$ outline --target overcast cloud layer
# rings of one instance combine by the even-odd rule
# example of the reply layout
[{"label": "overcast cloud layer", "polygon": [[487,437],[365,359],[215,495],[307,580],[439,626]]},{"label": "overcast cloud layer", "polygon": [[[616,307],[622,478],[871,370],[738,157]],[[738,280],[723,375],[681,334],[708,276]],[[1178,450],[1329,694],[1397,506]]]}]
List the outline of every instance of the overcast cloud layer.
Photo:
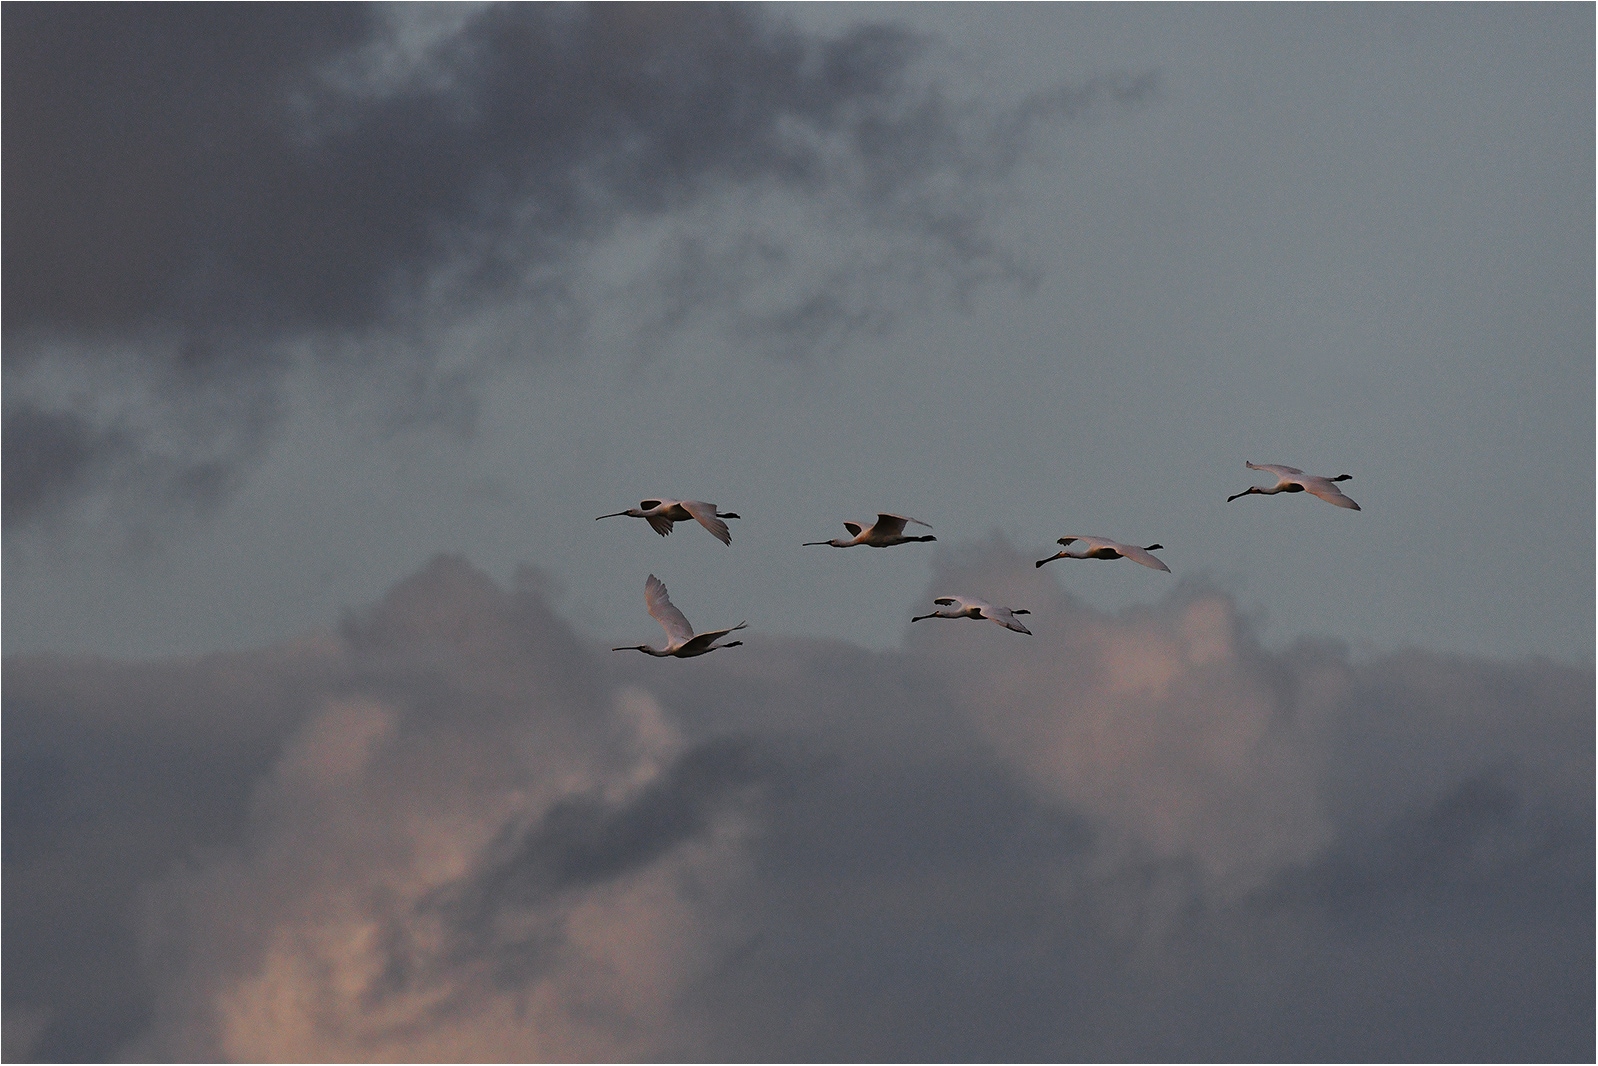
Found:
[{"label": "overcast cloud layer", "polygon": [[926,598],[953,589],[1032,609],[1032,639],[981,621],[919,622],[900,652],[756,635],[744,647],[681,663],[615,652],[580,638],[549,608],[540,575],[526,571],[509,593],[460,559],[441,557],[327,636],[259,652],[137,665],[13,657],[5,680],[7,1058],[480,1059],[1590,1059],[1594,1050],[1593,675],[1542,661],[1505,663],[1411,652],[1357,664],[1333,641],[1263,650],[1227,595],[1197,584],[1118,617],[1085,608],[999,541],[943,557]]}]

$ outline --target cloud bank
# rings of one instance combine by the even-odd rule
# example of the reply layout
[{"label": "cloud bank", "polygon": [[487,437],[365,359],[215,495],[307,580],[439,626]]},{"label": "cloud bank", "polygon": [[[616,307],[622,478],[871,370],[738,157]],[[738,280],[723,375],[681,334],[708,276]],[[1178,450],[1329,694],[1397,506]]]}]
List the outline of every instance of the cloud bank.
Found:
[{"label": "cloud bank", "polygon": [[579,639],[550,609],[535,571],[505,591],[460,559],[442,557],[327,635],[265,651],[141,665],[56,658],[8,658],[5,681],[6,1057],[625,1059],[1590,1058],[1594,1050],[1594,676],[1540,660],[1512,663],[1410,652],[1360,662],[1333,642],[1264,649],[1228,597],[1198,584],[1118,617],[1086,609],[1000,541],[940,555],[931,596],[960,591],[1031,609],[1035,639],[960,620],[918,623],[900,651],[872,653],[839,643],[753,636],[743,648],[689,662],[636,662]]},{"label": "cloud bank", "polygon": [[1104,77],[996,107],[951,100],[921,64],[931,42],[888,26],[862,26],[834,38],[808,35],[755,7],[495,6],[449,8],[346,6],[310,14],[264,9],[19,8],[5,13],[5,144],[6,524],[23,527],[67,512],[87,495],[108,490],[203,507],[225,496],[269,440],[294,372],[310,373],[375,402],[384,422],[471,426],[475,383],[496,364],[568,356],[595,319],[642,340],[709,318],[755,351],[791,356],[836,346],[857,329],[881,329],[918,296],[943,298],[1026,273],[989,234],[991,197],[1041,127],[1150,93],[1150,79]]}]

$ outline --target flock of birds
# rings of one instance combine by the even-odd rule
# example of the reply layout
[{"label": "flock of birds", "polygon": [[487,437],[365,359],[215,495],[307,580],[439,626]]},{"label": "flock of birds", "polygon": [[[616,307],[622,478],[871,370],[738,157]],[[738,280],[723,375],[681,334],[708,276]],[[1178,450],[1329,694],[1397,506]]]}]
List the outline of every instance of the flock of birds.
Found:
[{"label": "flock of birds", "polygon": [[[719,639],[746,627],[747,621],[726,629],[696,633],[684,615],[672,603],[664,583],[651,573],[644,588],[648,613],[666,630],[667,642],[662,648],[645,645],[616,647],[613,651],[636,650],[653,656],[687,658],[742,645],[742,640],[718,644]],[[599,516],[596,520],[625,516],[645,519],[660,536],[668,536],[676,522],[696,521],[724,544],[731,545],[731,535],[725,519],[741,519],[737,513],[719,511],[715,505],[698,501],[643,500],[638,507]],[[1227,503],[1247,495],[1307,492],[1339,507],[1360,511],[1359,505],[1341,492],[1336,483],[1351,480],[1351,475],[1316,476],[1290,466],[1245,462],[1248,469],[1272,473],[1277,481],[1270,487],[1253,486],[1229,497]],[[1151,553],[1164,547],[1158,543],[1140,547],[1099,537],[1071,536],[1058,538],[1063,550],[1034,564],[1037,568],[1058,559],[1126,559],[1169,574],[1166,564]],[[843,523],[851,538],[806,542],[802,546],[881,547],[937,540],[934,535],[907,535],[904,528],[911,524],[931,528],[926,522],[900,515],[879,512],[876,522],[868,527],[852,522]],[[911,618],[912,623],[931,618],[990,620],[1014,632],[1032,634],[1015,616],[1031,613],[1026,609],[997,606],[971,596],[941,596],[932,601],[943,609]]]}]

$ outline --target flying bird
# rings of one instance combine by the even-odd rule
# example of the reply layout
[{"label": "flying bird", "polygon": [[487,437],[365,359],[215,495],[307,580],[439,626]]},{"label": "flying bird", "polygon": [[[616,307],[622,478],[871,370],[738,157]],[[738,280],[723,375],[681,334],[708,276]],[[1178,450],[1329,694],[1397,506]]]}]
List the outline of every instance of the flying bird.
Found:
[{"label": "flying bird", "polygon": [[610,517],[625,516],[644,518],[661,537],[671,534],[673,523],[696,520],[724,544],[731,545],[730,531],[722,519],[740,519],[740,515],[728,512],[719,512],[714,504],[695,501],[643,500],[637,508],[600,516],[595,521]]},{"label": "flying bird", "polygon": [[685,616],[671,603],[666,586],[652,573],[646,580],[646,600],[648,612],[666,631],[669,640],[664,648],[657,649],[647,645],[618,647],[611,650],[637,650],[656,657],[693,657],[723,648],[742,646],[741,640],[718,645],[714,642],[731,632],[745,628],[746,621],[728,629],[696,634]]},{"label": "flying bird", "polygon": [[958,618],[987,619],[1016,632],[1031,635],[1031,631],[1013,617],[1017,615],[1030,614],[1030,610],[996,607],[982,600],[966,597],[951,596],[935,598],[934,603],[955,609],[935,611],[929,614],[912,618],[912,622],[930,618]]},{"label": "flying bird", "polygon": [[936,537],[931,535],[917,536],[904,535],[905,524],[912,523],[930,528],[929,524],[913,518],[879,512],[876,523],[865,529],[853,522],[844,522],[845,527],[853,536],[848,540],[838,539],[816,542],[805,542],[804,546],[827,545],[838,547],[861,545],[879,547],[890,546],[911,542],[926,542],[935,541]]},{"label": "flying bird", "polygon": [[1060,558],[1083,559],[1109,559],[1126,558],[1148,567],[1170,573],[1168,566],[1150,552],[1164,548],[1159,544],[1153,544],[1143,547],[1123,544],[1099,537],[1062,537],[1058,541],[1063,547],[1079,541],[1084,546],[1076,551],[1063,550],[1054,555],[1036,562],[1035,566],[1040,567],[1046,563]]},{"label": "flying bird", "polygon": [[1344,474],[1330,478],[1306,474],[1301,470],[1289,466],[1268,464],[1257,465],[1247,461],[1245,465],[1251,469],[1271,472],[1277,479],[1275,485],[1268,488],[1254,486],[1227,498],[1228,502],[1249,494],[1269,495],[1284,492],[1294,493],[1306,491],[1332,504],[1348,509],[1361,510],[1357,503],[1343,494],[1334,482],[1351,480],[1351,475]]}]

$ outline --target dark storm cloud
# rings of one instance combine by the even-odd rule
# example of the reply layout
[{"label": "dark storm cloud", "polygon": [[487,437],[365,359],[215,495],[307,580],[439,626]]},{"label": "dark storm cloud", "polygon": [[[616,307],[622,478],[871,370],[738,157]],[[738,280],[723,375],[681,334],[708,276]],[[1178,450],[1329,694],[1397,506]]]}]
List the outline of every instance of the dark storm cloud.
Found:
[{"label": "dark storm cloud", "polygon": [[193,10],[159,5],[28,5],[6,11],[4,25],[5,148],[10,162],[3,196],[7,220],[5,297],[7,337],[30,327],[123,329],[158,321],[197,323],[247,312],[251,297],[306,260],[274,266],[260,243],[289,217],[268,218],[272,190],[294,172],[281,105],[293,79],[362,39],[369,31],[362,9],[339,6],[302,11],[277,5],[250,12],[214,7]]},{"label": "dark storm cloud", "polygon": [[[205,511],[215,506],[237,487],[244,473],[235,461],[236,452],[252,449],[263,433],[266,412],[247,412],[227,430],[203,435],[204,439],[175,450],[162,449],[147,426],[97,425],[77,412],[46,410],[24,400],[6,405],[3,426],[4,476],[2,501],[7,522],[23,525],[47,520],[69,508],[80,496],[115,483],[125,492],[131,485],[153,505],[172,511]],[[236,410],[236,402],[224,406]]]},{"label": "dark storm cloud", "polygon": [[1520,787],[1490,771],[1462,781],[1421,810],[1402,810],[1372,838],[1352,840],[1307,866],[1287,872],[1251,901],[1267,908],[1302,907],[1346,919],[1395,902],[1420,903],[1441,898],[1478,896],[1530,909],[1571,906],[1580,902],[1581,886],[1552,876],[1567,861],[1592,852],[1591,826],[1575,811],[1537,796],[1535,788]]},{"label": "dark storm cloud", "polygon": [[[425,895],[411,914],[389,922],[384,979],[371,988],[373,1001],[427,985],[454,984],[463,988],[445,999],[439,1016],[456,1011],[474,994],[474,975],[493,988],[521,988],[559,965],[565,913],[575,898],[649,867],[682,845],[704,837],[720,816],[749,809],[763,788],[788,770],[783,761],[749,738],[720,737],[685,751],[637,793],[616,801],[594,792],[559,799],[529,825],[517,818],[500,830],[473,871]],[[441,947],[425,948],[413,929],[441,922]]]},{"label": "dark storm cloud", "polygon": [[873,653],[830,642],[753,639],[739,651],[687,663],[623,662],[580,640],[550,610],[533,574],[508,593],[460,561],[441,558],[323,640],[264,652],[142,667],[58,658],[6,662],[6,1009],[39,1057],[798,1059],[1590,1058],[1593,1047],[1593,680],[1590,671],[1409,652],[1360,663],[1327,641],[1263,649],[1225,596],[1197,585],[1121,617],[1087,610],[1001,542],[942,556],[937,582],[1032,607],[1032,641],[975,622],[916,627],[904,651]]},{"label": "dark storm cloud", "polygon": [[264,8],[40,7],[8,12],[6,38],[7,258],[27,268],[6,271],[7,331],[32,327],[128,329],[155,324],[203,327],[226,321],[268,331],[368,325],[405,281],[469,246],[484,250],[478,268],[492,275],[515,208],[531,210],[531,241],[518,254],[550,259],[568,239],[625,211],[667,211],[715,182],[773,178],[801,185],[826,179],[815,151],[781,133],[784,121],[820,132],[858,124],[866,156],[893,155],[904,136],[885,113],[916,44],[903,33],[870,29],[833,42],[813,42],[770,25],[757,13],[728,8],[494,8],[479,15],[432,60],[446,76],[375,93],[341,92],[320,76],[334,60],[355,61],[360,45],[377,46],[374,8],[339,6],[313,12],[269,5]]},{"label": "dark storm cloud", "polygon": [[508,833],[489,853],[482,868],[467,884],[451,890],[467,922],[480,922],[497,909],[533,905],[557,893],[601,884],[649,863],[679,843],[701,833],[717,809],[732,798],[737,788],[759,780],[766,772],[750,742],[725,737],[694,748],[675,761],[659,779],[623,803],[611,803],[598,796],[578,796],[556,802],[533,826]]},{"label": "dark storm cloud", "polygon": [[[857,225],[915,245],[914,255],[965,286],[1016,270],[983,230],[982,188],[1008,171],[1036,125],[1076,114],[1091,101],[1140,99],[1148,83],[1097,81],[984,115],[955,105],[912,73],[926,42],[896,28],[868,25],[829,40],[806,36],[754,7],[493,6],[417,45],[405,33],[440,12],[373,7],[30,5],[5,11],[5,332],[8,348],[8,442],[37,453],[74,418],[79,451],[113,431],[100,412],[48,403],[31,374],[106,362],[108,346],[129,354],[163,396],[182,372],[206,374],[205,388],[152,418],[159,428],[182,424],[186,409],[276,378],[290,367],[279,342],[310,338],[321,364],[340,364],[364,389],[435,392],[460,387],[417,328],[504,299],[534,308],[537,327],[504,344],[516,356],[539,346],[525,337],[588,314],[570,273],[582,252],[626,219],[661,219],[740,189],[836,203]],[[749,248],[782,265],[787,238],[769,238],[722,259],[730,290],[683,287],[684,267],[668,254],[658,266],[661,326],[705,303],[788,352],[806,350],[887,319],[902,293],[848,294],[872,264],[833,262],[778,311],[741,315]],[[26,500],[67,500],[95,486],[71,450],[60,464],[6,463],[7,524],[26,524],[41,512]],[[222,446],[214,481],[225,487],[262,447],[260,436]],[[217,440],[149,446],[177,467]],[[107,456],[106,469],[148,483],[144,466]],[[933,194],[928,177],[952,174],[957,195]],[[364,355],[359,341],[377,327],[396,332]],[[470,398],[454,397],[447,416],[469,419]],[[427,418],[433,404],[422,402],[407,417]]]},{"label": "dark storm cloud", "polygon": [[45,411],[24,402],[8,408],[4,417],[2,449],[6,459],[2,503],[8,520],[27,523],[65,500],[90,488],[107,467],[126,454],[130,443],[116,431],[97,429],[75,413]]}]

